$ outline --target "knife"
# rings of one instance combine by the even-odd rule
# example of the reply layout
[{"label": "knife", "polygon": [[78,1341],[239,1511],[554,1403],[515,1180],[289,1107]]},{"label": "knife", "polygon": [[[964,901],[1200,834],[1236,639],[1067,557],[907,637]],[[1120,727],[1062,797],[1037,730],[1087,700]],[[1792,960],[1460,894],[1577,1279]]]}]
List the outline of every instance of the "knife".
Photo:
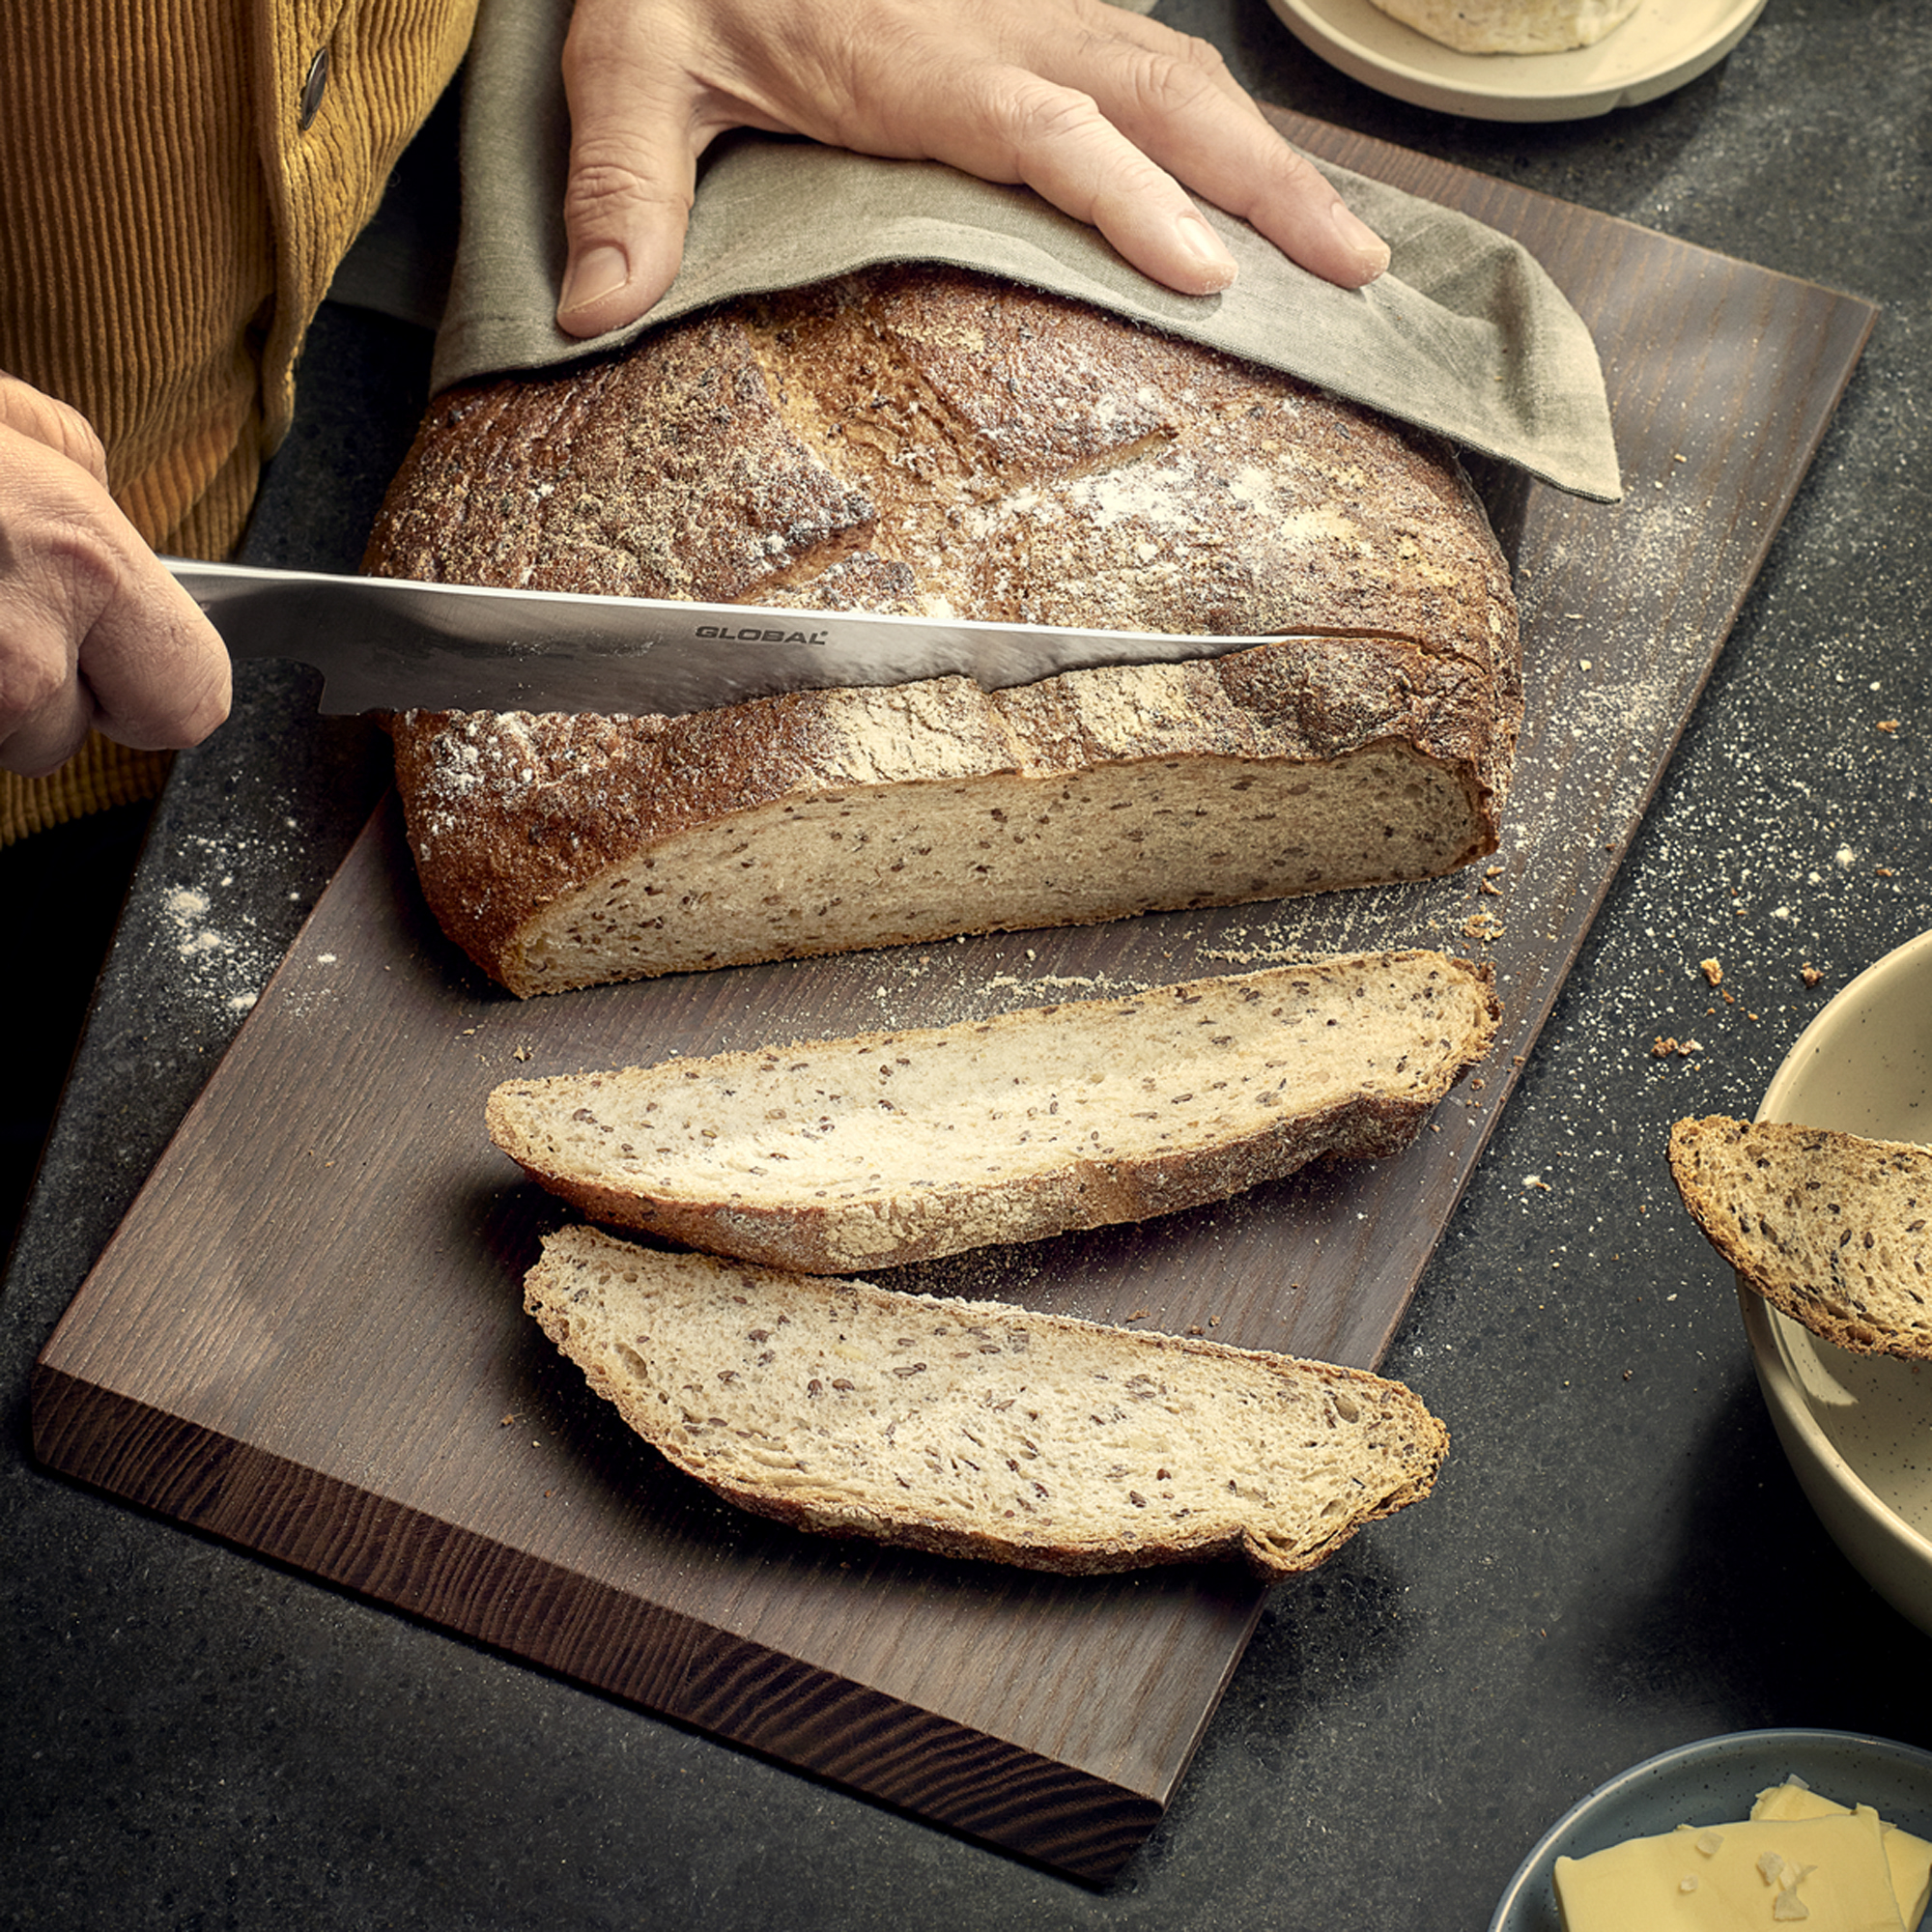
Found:
[{"label": "knife", "polygon": [[950,674],[967,675],[988,690],[1017,686],[1077,668],[1214,657],[1280,639],[1277,636],[1180,636],[730,605],[436,583],[163,558],[165,565],[203,609],[235,658],[299,661],[323,672],[319,708],[329,715],[419,708],[681,715],[787,691],[903,683]]}]

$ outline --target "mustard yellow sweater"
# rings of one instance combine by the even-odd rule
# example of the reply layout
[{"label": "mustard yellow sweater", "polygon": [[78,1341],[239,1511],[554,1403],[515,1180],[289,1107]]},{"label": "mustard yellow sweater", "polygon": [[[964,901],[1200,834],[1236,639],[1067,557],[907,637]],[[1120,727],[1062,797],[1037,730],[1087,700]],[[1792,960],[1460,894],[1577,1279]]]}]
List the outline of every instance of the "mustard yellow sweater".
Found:
[{"label": "mustard yellow sweater", "polygon": [[[454,73],[469,37],[476,0],[9,0],[0,9],[0,367],[80,409],[102,438],[114,495],[142,535],[164,553],[222,555],[239,540],[266,458],[288,429],[299,345],[344,252],[376,209],[390,168]],[[61,773],[34,781],[0,773],[0,844],[84,810],[152,794],[167,765],[162,754],[129,754],[96,738]]]}]

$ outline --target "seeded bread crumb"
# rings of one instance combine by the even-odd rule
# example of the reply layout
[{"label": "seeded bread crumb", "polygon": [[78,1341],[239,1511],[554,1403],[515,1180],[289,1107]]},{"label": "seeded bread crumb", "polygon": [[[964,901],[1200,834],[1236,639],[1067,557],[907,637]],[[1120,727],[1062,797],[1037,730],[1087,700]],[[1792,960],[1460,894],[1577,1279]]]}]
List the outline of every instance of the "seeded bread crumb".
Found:
[{"label": "seeded bread crumb", "polygon": [[1406,1387],[1365,1372],[1033,1313],[1016,1306],[903,1294],[858,1281],[786,1274],[707,1257],[661,1252],[581,1226],[551,1235],[526,1284],[526,1308],[626,1421],[676,1465],[738,1506],[805,1529],[1076,1576],[1231,1554],[1269,1580],[1316,1566],[1362,1526],[1427,1494],[1447,1452],[1447,1431]]},{"label": "seeded bread crumb", "polygon": [[1828,1343],[1849,1350],[1932,1361],[1932,1148],[1802,1126],[1712,1117],[1678,1121],[1669,1139],[1669,1160],[1674,1179],[1691,1217],[1747,1288]]},{"label": "seeded bread crumb", "polygon": [[486,1107],[489,1133],[532,1177],[597,1221],[646,1231],[692,1247],[810,1273],[885,1266],[1177,1211],[1281,1178],[1318,1156],[1381,1157],[1406,1147],[1442,1095],[1490,1047],[1498,1012],[1490,970],[1445,954],[1418,951],[1337,957],[1157,988],[1128,997],[1033,1008],[946,1027],[877,1033],[497,1086]]}]

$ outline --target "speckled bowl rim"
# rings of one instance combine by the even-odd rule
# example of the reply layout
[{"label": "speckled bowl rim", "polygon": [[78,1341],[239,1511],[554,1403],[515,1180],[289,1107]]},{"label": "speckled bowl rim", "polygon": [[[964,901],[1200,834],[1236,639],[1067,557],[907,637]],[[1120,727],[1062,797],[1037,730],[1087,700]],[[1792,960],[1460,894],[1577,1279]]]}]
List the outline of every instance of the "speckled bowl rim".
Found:
[{"label": "speckled bowl rim", "polygon": [[[1864,1733],[1811,1728],[1771,1728],[1716,1735],[1682,1745],[1633,1765],[1592,1790],[1549,1828],[1524,1860],[1499,1900],[1488,1932],[1538,1932],[1537,1922],[1522,1915],[1548,1903],[1543,1923],[1552,1928],[1557,1924],[1548,1889],[1555,1860],[1560,1856],[1580,1856],[1625,1837],[1672,1829],[1672,1824],[1608,1826],[1607,1815],[1632,1804],[1649,1785],[1670,1789],[1708,1767],[1760,1760],[1756,1776],[1772,1783],[1822,1751],[1882,1763],[1902,1773],[1918,1772],[1926,1782],[1925,1804],[1932,1813],[1932,1751]],[[1850,1786],[1857,1773],[1848,1774],[1845,1792],[1826,1791],[1841,1803],[1869,1802]],[[1901,1821],[1908,1829],[1926,1820],[1909,1816]],[[1604,1825],[1600,1836],[1591,1827]]]},{"label": "speckled bowl rim", "polygon": [[[1789,1357],[1784,1330],[1804,1332],[1742,1285],[1738,1297],[1761,1389],[1786,1455],[1827,1528],[1852,1564],[1903,1615],[1932,1634],[1932,1541],[1884,1501],[1845,1458],[1818,1423]],[[1758,1120],[1786,1119],[1785,1098],[1814,1056],[1819,1041],[1837,1030],[1848,1011],[1863,1005],[1877,983],[1900,978],[1932,985],[1932,930],[1889,951],[1847,983],[1806,1026],[1774,1075],[1757,1113]],[[1902,1590],[1893,1570],[1902,1561],[1911,1571],[1915,1587]],[[1812,1483],[1830,1484],[1832,1492],[1823,1498],[1811,1494]],[[1852,1520],[1843,1529],[1833,1517],[1847,1509]]]}]

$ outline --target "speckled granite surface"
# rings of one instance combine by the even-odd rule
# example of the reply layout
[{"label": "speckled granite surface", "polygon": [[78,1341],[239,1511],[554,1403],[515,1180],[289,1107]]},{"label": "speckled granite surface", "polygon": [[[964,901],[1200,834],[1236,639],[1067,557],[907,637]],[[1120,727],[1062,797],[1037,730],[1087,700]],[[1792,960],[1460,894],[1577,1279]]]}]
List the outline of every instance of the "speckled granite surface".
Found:
[{"label": "speckled granite surface", "polygon": [[[1542,1829],[1594,1783],[1651,1752],[1714,1732],[1786,1723],[1860,1729],[1932,1747],[1932,1642],[1877,1601],[1824,1536],[1776,1448],[1727,1282],[1676,1207],[1662,1156],[1667,1123],[1684,1111],[1748,1111],[1804,1021],[1860,967],[1932,923],[1932,674],[1923,588],[1932,578],[1932,276],[1924,244],[1932,189],[1932,54],[1918,5],[1776,1],[1728,62],[1672,98],[1588,123],[1492,125],[1406,108],[1349,82],[1303,52],[1259,0],[1179,0],[1167,16],[1213,39],[1262,97],[1882,303],[1880,327],[1642,831],[1386,1362],[1452,1423],[1457,1445],[1437,1492],[1275,1600],[1164,1823],[1113,1888],[1098,1892],[967,1844],[48,1477],[27,1453],[25,1393],[32,1358],[381,785],[382,747],[359,725],[313,726],[298,679],[250,674],[233,725],[183,766],[159,808],[0,1300],[0,1593],[6,1601],[0,1921],[26,1927],[1476,1927]],[[422,349],[408,327],[342,308],[311,352],[301,437],[277,463],[250,555],[330,568],[352,564]],[[1715,955],[1738,1003],[1717,999],[1696,964]],[[129,842],[85,862],[107,889]],[[1652,1057],[1659,1036],[1699,1041],[1697,1054]]]}]

